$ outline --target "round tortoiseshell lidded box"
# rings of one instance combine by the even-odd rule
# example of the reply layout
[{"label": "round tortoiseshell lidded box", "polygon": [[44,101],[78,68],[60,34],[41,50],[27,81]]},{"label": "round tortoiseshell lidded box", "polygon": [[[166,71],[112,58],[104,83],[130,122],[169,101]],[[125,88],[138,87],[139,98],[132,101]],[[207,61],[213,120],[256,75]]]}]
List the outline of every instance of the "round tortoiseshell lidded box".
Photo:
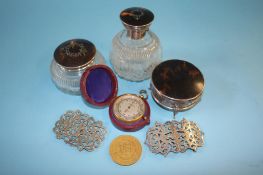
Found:
[{"label": "round tortoiseshell lidded box", "polygon": [[197,104],[201,99],[205,84],[204,82],[204,78],[200,70],[192,64],[186,61],[181,60],[177,60],[168,60],[161,63],[153,70],[151,82],[152,97],[159,105],[167,109],[175,111],[182,111],[187,110],[191,108]]}]

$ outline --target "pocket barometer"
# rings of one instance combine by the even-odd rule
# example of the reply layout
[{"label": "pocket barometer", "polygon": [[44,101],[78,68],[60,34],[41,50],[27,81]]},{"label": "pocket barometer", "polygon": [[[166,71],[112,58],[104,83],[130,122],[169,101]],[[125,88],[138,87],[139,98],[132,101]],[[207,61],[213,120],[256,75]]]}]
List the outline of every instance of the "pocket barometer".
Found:
[{"label": "pocket barometer", "polygon": [[144,90],[140,90],[140,95],[132,94],[124,94],[115,98],[112,102],[109,108],[109,113],[111,120],[114,124],[114,125],[120,129],[127,131],[134,131],[138,130],[142,128],[146,125],[150,123],[150,108],[148,102],[146,101],[148,97],[146,91]]}]

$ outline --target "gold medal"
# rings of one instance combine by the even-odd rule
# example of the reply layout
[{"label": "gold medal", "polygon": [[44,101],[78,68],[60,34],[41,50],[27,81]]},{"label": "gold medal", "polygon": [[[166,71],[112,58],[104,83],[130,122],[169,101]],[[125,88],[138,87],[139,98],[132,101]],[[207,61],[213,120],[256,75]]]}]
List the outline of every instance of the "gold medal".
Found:
[{"label": "gold medal", "polygon": [[140,143],[139,140],[132,136],[127,135],[123,135],[118,137],[113,140],[110,146],[110,154],[113,161],[118,164],[126,166],[131,165],[135,163],[140,159],[142,151],[142,148]]}]

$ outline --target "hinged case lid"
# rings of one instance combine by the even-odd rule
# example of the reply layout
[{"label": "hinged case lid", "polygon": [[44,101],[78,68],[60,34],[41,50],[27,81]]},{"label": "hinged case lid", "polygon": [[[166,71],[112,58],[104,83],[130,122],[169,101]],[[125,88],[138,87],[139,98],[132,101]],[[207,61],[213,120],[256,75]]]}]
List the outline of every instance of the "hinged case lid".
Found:
[{"label": "hinged case lid", "polygon": [[111,102],[117,95],[118,87],[118,82],[116,77],[112,70],[107,66],[105,65],[96,65],[88,68],[82,75],[80,82],[80,88],[83,98],[90,104],[100,107],[108,106]]}]

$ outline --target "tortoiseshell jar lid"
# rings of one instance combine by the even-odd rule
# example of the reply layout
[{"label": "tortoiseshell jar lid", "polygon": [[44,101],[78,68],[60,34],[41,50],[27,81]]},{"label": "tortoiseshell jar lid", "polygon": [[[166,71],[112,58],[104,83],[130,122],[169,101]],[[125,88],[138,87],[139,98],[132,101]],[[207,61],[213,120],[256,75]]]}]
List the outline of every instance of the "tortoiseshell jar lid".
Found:
[{"label": "tortoiseshell jar lid", "polygon": [[123,23],[124,23],[131,26],[142,26],[150,24],[153,20],[154,18],[154,14],[149,10],[144,8],[138,7],[132,7],[124,10],[120,13],[120,17]]},{"label": "tortoiseshell jar lid", "polygon": [[90,67],[86,69],[84,73],[82,75],[80,82],[80,88],[83,98],[90,104],[94,106],[100,107],[104,107],[110,104],[113,99],[117,96],[118,86],[117,78],[113,72],[108,66],[104,65],[99,65],[99,64]]},{"label": "tortoiseshell jar lid", "polygon": [[153,71],[152,76],[152,80],[151,84],[152,88],[152,93],[153,97],[157,103],[166,108],[171,109],[176,109],[178,111],[189,109],[199,102],[201,96],[204,89],[204,78],[200,70],[192,64],[186,61],[180,60],[167,60],[158,65]]},{"label": "tortoiseshell jar lid", "polygon": [[62,66],[68,69],[80,69],[86,67],[94,60],[94,57],[96,53],[96,49],[94,44],[91,42],[87,40],[83,39],[73,39],[64,42],[57,47],[54,53],[54,58],[57,63]]},{"label": "tortoiseshell jar lid", "polygon": [[89,67],[98,64],[105,64],[104,57],[100,53],[95,47],[93,43],[87,40],[83,39],[72,39],[67,41],[66,41],[61,44],[55,49],[53,58],[50,66],[51,76],[54,83],[59,89],[66,93],[74,95],[80,95],[80,79],[83,72]]}]

